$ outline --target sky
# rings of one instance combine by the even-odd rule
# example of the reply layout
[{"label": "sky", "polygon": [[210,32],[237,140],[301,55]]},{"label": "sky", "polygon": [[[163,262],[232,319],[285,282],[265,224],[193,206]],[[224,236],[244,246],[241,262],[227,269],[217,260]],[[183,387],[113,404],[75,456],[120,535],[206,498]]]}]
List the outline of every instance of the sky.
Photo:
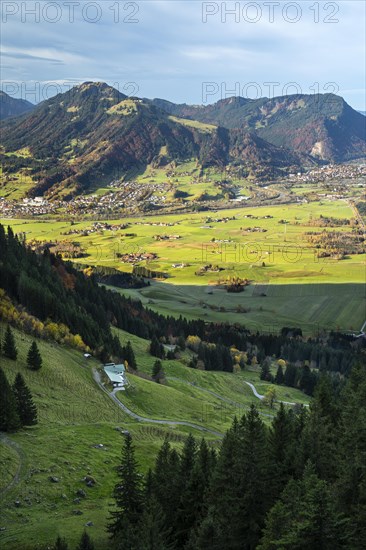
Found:
[{"label": "sky", "polygon": [[11,95],[37,103],[84,81],[102,81],[114,86],[127,95],[153,98],[158,97],[181,103],[206,104],[234,95],[252,98],[277,96],[298,93],[332,92],[343,96],[353,108],[366,111],[365,88],[366,3],[362,0],[317,1],[313,0],[284,1],[204,2],[197,0],[92,1],[84,0],[39,0],[35,1],[1,0],[1,89]]}]

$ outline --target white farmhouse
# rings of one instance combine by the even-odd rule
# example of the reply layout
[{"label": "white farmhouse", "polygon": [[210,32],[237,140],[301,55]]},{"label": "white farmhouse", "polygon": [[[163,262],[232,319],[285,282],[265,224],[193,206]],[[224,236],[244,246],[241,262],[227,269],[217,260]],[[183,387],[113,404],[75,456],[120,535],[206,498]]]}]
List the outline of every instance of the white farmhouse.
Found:
[{"label": "white farmhouse", "polygon": [[113,363],[108,363],[103,366],[104,371],[107,376],[114,387],[123,387],[126,385],[125,370],[125,366],[121,364],[117,365]]}]

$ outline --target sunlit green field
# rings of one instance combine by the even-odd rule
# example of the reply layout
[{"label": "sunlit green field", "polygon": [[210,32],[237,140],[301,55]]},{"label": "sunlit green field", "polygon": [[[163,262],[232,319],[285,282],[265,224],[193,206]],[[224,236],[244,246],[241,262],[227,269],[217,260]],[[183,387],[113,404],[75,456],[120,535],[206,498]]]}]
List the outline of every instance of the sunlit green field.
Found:
[{"label": "sunlit green field", "polygon": [[[290,283],[316,282],[320,283],[365,282],[365,255],[353,255],[344,260],[317,259],[318,250],[311,247],[303,234],[308,231],[322,231],[324,227],[308,226],[309,220],[319,218],[320,215],[341,218],[351,218],[353,213],[347,202],[338,200],[296,205],[233,209],[184,215],[152,216],[111,221],[110,223],[130,223],[128,230],[112,231],[102,231],[85,236],[77,235],[62,235],[65,231],[89,229],[93,223],[84,221],[75,223],[51,221],[3,220],[5,224],[10,223],[16,232],[25,231],[27,239],[78,241],[88,254],[79,261],[86,264],[110,266],[131,272],[131,264],[122,263],[117,254],[148,252],[156,253],[158,258],[148,263],[150,269],[167,273],[171,284],[209,284],[218,280],[235,275],[244,276],[255,282]],[[224,271],[203,276],[195,276],[196,269],[207,263],[218,264]],[[158,235],[179,235],[180,239],[159,241],[153,238]],[[174,268],[172,263],[188,263],[188,267]],[[349,231],[349,226],[340,226],[337,231]],[[160,223],[174,223],[171,227],[155,225]],[[236,217],[225,222],[213,220]],[[266,231],[250,232],[255,227]],[[135,233],[133,237],[124,236],[125,233]],[[257,219],[245,217],[249,215],[261,218]],[[263,219],[266,215],[274,216],[268,219]],[[288,223],[279,223],[282,219]]]},{"label": "sunlit green field", "polygon": [[[274,330],[287,325],[300,325],[307,333],[313,333],[322,328],[349,330],[359,330],[365,319],[365,254],[351,255],[342,260],[317,257],[318,250],[308,243],[305,233],[335,230],[309,224],[323,216],[352,219],[354,212],[345,200],[324,201],[305,204],[234,209],[181,215],[151,216],[110,221],[109,223],[130,223],[126,230],[92,232],[85,237],[79,234],[63,235],[71,230],[80,231],[92,227],[92,222],[9,220],[3,222],[11,224],[15,232],[25,232],[27,240],[78,242],[85,251],[86,256],[77,260],[80,264],[109,266],[131,273],[133,264],[122,262],[118,254],[137,254],[148,252],[156,254],[157,258],[151,261],[141,261],[137,264],[166,275],[140,291],[123,291],[141,299],[155,309],[164,313],[182,314],[188,317],[203,317],[209,320],[234,320],[255,329]],[[251,284],[240,294],[228,294],[225,289],[216,285],[233,277],[248,278]],[[202,276],[195,273],[206,264],[218,265],[221,271],[209,271]],[[157,235],[176,235],[181,237],[175,240],[156,240]],[[340,233],[350,231],[349,224],[334,228]],[[256,227],[263,231],[249,231]],[[161,223],[174,225],[161,227]]]}]

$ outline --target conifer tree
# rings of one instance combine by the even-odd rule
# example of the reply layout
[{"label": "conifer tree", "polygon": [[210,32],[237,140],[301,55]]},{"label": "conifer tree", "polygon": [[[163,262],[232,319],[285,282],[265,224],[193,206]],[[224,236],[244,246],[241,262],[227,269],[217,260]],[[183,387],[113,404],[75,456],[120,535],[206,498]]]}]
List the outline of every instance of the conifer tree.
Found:
[{"label": "conifer tree", "polygon": [[91,538],[87,532],[85,531],[84,531],[81,537],[80,541],[78,545],[77,550],[94,550],[94,544],[91,539]]},{"label": "conifer tree", "polygon": [[154,493],[153,475],[151,470],[148,471],[144,491],[144,510],[140,520],[140,524],[138,529],[139,535],[139,550],[168,550],[170,546],[167,541],[171,533],[166,521],[163,511]]},{"label": "conifer tree", "polygon": [[238,548],[245,550],[255,548],[259,540],[266,513],[269,506],[268,483],[269,479],[268,462],[267,430],[255,406],[253,404],[248,413],[242,418],[239,428],[239,436],[238,440],[236,476],[235,482],[237,487],[236,493],[239,497],[234,515],[237,519],[233,526],[233,534],[237,545],[240,540]]},{"label": "conifer tree", "polygon": [[13,385],[13,392],[16,400],[17,406],[17,410],[19,415],[20,421],[22,426],[29,426],[37,424],[37,410],[32,398],[31,392],[25,383],[24,379],[21,373],[18,373],[16,376],[15,381]]},{"label": "conifer tree", "polygon": [[13,432],[20,428],[21,424],[17,408],[17,403],[14,394],[10,385],[3,370],[0,367],[0,431]]},{"label": "conifer tree", "polygon": [[[173,527],[176,523],[176,517],[180,499],[180,479],[178,475],[180,467],[180,458],[175,449],[171,449],[168,439],[166,439],[159,451],[157,456],[153,473],[153,491],[155,496],[161,507],[166,520],[166,525]],[[169,542],[172,542],[174,533],[169,534]]]},{"label": "conifer tree", "polygon": [[293,387],[295,386],[296,378],[296,368],[293,364],[288,364],[285,371],[284,378],[284,384],[289,387]]},{"label": "conifer tree", "polygon": [[222,550],[226,547],[221,545],[224,538],[217,523],[214,519],[212,515],[208,514],[203,521],[200,527],[200,529],[197,535],[193,534],[190,542],[188,548],[190,550]]},{"label": "conifer tree", "polygon": [[263,362],[262,363],[260,377],[261,380],[270,381],[271,381],[270,365],[270,361],[269,358],[265,358]]},{"label": "conifer tree", "polygon": [[3,352],[6,357],[10,359],[15,360],[17,359],[17,350],[13,333],[12,332],[9,325],[7,325],[7,328],[5,334],[3,346]]},{"label": "conifer tree", "polygon": [[137,462],[135,458],[135,453],[131,435],[127,433],[122,451],[122,460],[117,470],[119,479],[114,489],[114,495],[116,510],[111,511],[111,521],[108,527],[108,531],[113,539],[118,539],[122,534],[124,538],[128,531],[132,539],[137,525],[143,510],[143,503],[141,483]]},{"label": "conifer tree", "polygon": [[161,361],[158,360],[154,362],[154,363],[152,371],[152,377],[155,382],[160,383],[161,379],[164,378],[164,374],[163,367]]},{"label": "conifer tree", "polygon": [[130,367],[135,370],[137,369],[137,365],[135,355],[130,341],[128,341],[126,345],[123,349],[123,355],[129,366]]},{"label": "conifer tree", "polygon": [[179,474],[179,485],[180,499],[175,528],[175,532],[178,548],[183,548],[188,539],[190,530],[193,526],[195,522],[194,505],[198,496],[196,492],[197,487],[194,483],[194,478],[193,474],[196,458],[196,443],[192,434],[189,434],[184,445],[181,456]]},{"label": "conifer tree", "polygon": [[363,365],[359,364],[353,368],[344,393],[344,402],[340,422],[337,455],[337,471],[336,492],[339,510],[345,514],[348,518],[347,530],[349,547],[355,550],[361,550],[366,538],[366,422],[366,371]]},{"label": "conifer tree", "polygon": [[153,336],[150,346],[150,354],[163,360],[165,356],[164,347],[159,341],[156,336]]},{"label": "conifer tree", "polygon": [[58,536],[53,547],[53,550],[69,550],[69,547],[67,542],[66,539],[62,538],[59,536]]},{"label": "conifer tree", "polygon": [[292,447],[294,436],[293,421],[291,411],[287,412],[282,402],[278,412],[272,423],[269,433],[268,439],[269,453],[269,459],[270,477],[269,484],[272,502],[277,499],[288,481],[289,477],[292,472]]},{"label": "conifer tree", "polygon": [[313,464],[319,477],[328,481],[333,481],[336,474],[337,458],[336,453],[338,438],[336,430],[338,423],[339,412],[335,403],[333,389],[327,376],[323,375],[316,387],[314,397],[309,408],[310,413],[303,431],[300,449],[304,466],[309,461]]},{"label": "conifer tree", "polygon": [[236,472],[238,461],[238,448],[237,441],[239,430],[238,421],[234,419],[233,425],[225,435],[223,439],[215,470],[212,477],[212,482],[207,502],[208,508],[208,516],[202,523],[198,531],[197,539],[201,541],[198,546],[208,550],[209,546],[204,546],[214,541],[212,548],[217,549],[226,547],[231,548],[233,528],[238,519],[237,513],[238,499],[238,488]]},{"label": "conifer tree", "polygon": [[36,342],[34,341],[33,341],[28,352],[27,359],[27,364],[30,369],[35,370],[39,370],[42,366],[42,359]]},{"label": "conifer tree", "polygon": [[326,482],[318,478],[312,465],[308,463],[305,469],[303,479],[297,481],[291,480],[285,489],[280,499],[271,510],[266,521],[266,525],[258,550],[302,550],[306,548],[324,550],[338,550],[351,547],[344,544],[345,534],[345,520],[336,510],[334,506],[334,500]]},{"label": "conifer tree", "polygon": [[275,383],[279,385],[282,385],[284,382],[284,376],[283,369],[281,365],[278,365],[277,371],[275,377]]},{"label": "conifer tree", "polygon": [[184,541],[189,541],[188,548],[190,543],[193,549],[199,526],[204,517],[207,512],[206,497],[208,492],[212,471],[212,457],[206,442],[203,438],[195,455],[195,460],[190,474],[187,480],[186,486],[181,496],[181,500],[179,510],[180,521],[178,521],[178,527],[179,531],[177,534],[182,546]]}]

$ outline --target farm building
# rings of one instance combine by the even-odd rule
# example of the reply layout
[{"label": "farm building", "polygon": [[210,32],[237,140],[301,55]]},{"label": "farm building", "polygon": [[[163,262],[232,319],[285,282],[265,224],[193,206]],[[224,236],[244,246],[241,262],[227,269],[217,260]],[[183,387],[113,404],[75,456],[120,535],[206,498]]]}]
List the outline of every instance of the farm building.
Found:
[{"label": "farm building", "polygon": [[126,383],[125,372],[125,366],[121,364],[117,365],[113,363],[108,363],[103,366],[104,371],[107,376],[114,387],[124,387]]}]

